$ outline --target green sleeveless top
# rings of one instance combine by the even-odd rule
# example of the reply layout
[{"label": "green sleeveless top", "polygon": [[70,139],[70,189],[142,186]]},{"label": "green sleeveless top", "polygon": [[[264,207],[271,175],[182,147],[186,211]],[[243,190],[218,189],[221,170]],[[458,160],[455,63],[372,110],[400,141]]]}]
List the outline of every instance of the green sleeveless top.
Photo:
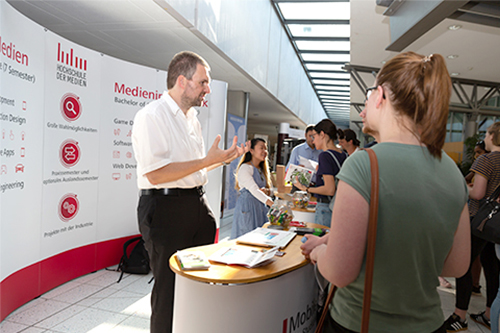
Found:
[{"label": "green sleeveless top", "polygon": [[[452,159],[443,152],[441,160],[433,157],[425,147],[392,143],[380,143],[373,147],[378,159],[380,179],[378,222],[370,324],[370,332],[420,333],[431,332],[439,328],[444,320],[439,296],[436,288],[439,284],[438,277],[441,273],[445,260],[451,248],[461,213],[467,201],[468,194],[464,179],[457,166]],[[359,332],[360,328],[365,270],[364,261],[359,275],[353,283],[337,291],[330,311],[333,319],[346,328]],[[367,152],[359,151],[350,156],[346,161],[337,177],[351,186],[369,202],[370,198],[371,177],[369,158]]]}]

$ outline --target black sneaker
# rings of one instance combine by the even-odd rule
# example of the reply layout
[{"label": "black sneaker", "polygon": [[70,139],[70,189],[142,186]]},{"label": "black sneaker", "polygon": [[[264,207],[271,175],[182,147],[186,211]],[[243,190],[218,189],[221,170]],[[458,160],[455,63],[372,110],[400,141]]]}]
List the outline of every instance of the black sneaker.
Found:
[{"label": "black sneaker", "polygon": [[485,316],[485,311],[482,312],[477,314],[470,314],[470,317],[473,321],[486,327],[489,329],[491,329],[490,324],[490,319],[487,319]]},{"label": "black sneaker", "polygon": [[481,286],[475,287],[474,285],[472,288],[472,295],[478,295],[476,296],[482,295],[481,292]]},{"label": "black sneaker", "polygon": [[446,332],[458,332],[467,330],[468,328],[467,320],[462,321],[460,317],[454,313],[445,321],[445,324]]}]

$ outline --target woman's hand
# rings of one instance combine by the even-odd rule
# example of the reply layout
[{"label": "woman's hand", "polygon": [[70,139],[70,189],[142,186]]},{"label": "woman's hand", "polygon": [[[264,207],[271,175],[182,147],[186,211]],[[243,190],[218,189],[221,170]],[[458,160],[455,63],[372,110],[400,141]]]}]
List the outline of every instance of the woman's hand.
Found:
[{"label": "woman's hand", "polygon": [[272,194],[270,193],[271,191],[269,188],[263,187],[259,189],[261,191],[268,196],[269,196]]},{"label": "woman's hand", "polygon": [[328,236],[327,235],[320,237],[313,235],[305,235],[304,237],[308,238],[307,239],[304,244],[301,245],[302,254],[304,255],[306,259],[310,259],[310,255],[313,250],[318,246],[325,243],[327,239],[323,238]]},{"label": "woman's hand", "polygon": [[313,264],[316,264],[317,261],[319,256],[319,253],[325,251],[327,246],[326,244],[320,244],[320,245],[314,248],[310,255],[310,259]]},{"label": "woman's hand", "polygon": [[298,189],[302,191],[306,191],[307,189],[307,187],[300,183],[299,178],[298,180],[298,176],[295,176],[293,183],[294,186],[298,188]]}]

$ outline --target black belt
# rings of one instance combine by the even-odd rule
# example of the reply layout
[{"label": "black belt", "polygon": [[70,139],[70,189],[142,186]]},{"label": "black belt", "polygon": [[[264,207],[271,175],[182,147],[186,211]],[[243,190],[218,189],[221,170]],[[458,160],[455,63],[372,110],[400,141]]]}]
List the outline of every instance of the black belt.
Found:
[{"label": "black belt", "polygon": [[330,199],[329,198],[325,198],[319,197],[321,198],[317,198],[317,202],[322,203],[329,203],[330,201]]},{"label": "black belt", "polygon": [[184,189],[185,188],[175,188],[153,189],[142,189],[140,193],[142,194],[140,195],[154,195],[177,196],[202,196],[205,192],[203,186],[199,186],[199,187]]}]

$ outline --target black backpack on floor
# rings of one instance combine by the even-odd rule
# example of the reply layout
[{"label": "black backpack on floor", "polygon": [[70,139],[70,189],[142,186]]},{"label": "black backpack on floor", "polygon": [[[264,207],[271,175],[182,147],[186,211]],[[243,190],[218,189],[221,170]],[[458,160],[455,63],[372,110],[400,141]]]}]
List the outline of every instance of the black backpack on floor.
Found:
[{"label": "black backpack on floor", "polygon": [[[150,270],[148,254],[144,246],[144,240],[140,236],[131,239],[125,242],[123,248],[123,255],[118,266],[117,271],[121,271],[120,277],[117,283],[121,281],[124,273],[139,274],[148,274]],[[137,241],[137,243],[132,250],[129,257],[127,254],[127,248]]]}]

